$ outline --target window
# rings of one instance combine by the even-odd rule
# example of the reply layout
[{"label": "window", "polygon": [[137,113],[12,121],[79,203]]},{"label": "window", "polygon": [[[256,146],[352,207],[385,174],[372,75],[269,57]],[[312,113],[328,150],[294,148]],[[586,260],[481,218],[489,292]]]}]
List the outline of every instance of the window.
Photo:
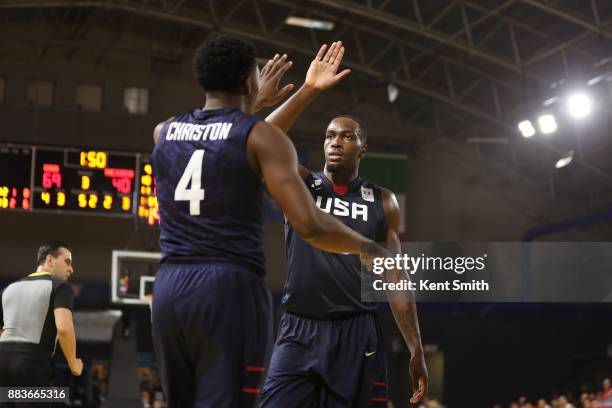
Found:
[{"label": "window", "polygon": [[6,85],[6,81],[5,77],[0,76],[0,104],[3,104],[5,101]]},{"label": "window", "polygon": [[79,84],[76,88],[76,102],[77,108],[87,111],[91,111],[98,112],[102,110],[102,106],[103,90],[102,86],[98,84]]},{"label": "window", "polygon": [[45,80],[30,80],[28,88],[28,100],[30,105],[42,107],[49,107],[53,106],[54,98],[54,89],[55,85],[53,81]]},{"label": "window", "polygon": [[135,114],[147,114],[149,106],[149,90],[145,88],[137,88],[133,87],[131,88],[126,88],[124,92],[124,108],[128,113]]}]

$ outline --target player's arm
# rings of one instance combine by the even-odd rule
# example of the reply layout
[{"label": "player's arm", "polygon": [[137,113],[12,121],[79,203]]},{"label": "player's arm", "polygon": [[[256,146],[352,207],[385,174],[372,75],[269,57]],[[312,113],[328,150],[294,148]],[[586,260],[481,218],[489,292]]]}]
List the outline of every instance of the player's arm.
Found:
[{"label": "player's arm", "polygon": [[[410,402],[415,403],[427,395],[428,377],[421,340],[420,332],[414,296],[412,291],[388,292],[389,303],[396,323],[403,336],[411,354],[410,367],[410,375],[412,380],[413,394]],[[382,189],[382,195],[386,224],[386,241],[389,251],[393,254],[401,254],[401,247],[399,235],[400,221],[400,210],[395,196],[390,190]],[[398,282],[405,277],[403,271],[396,269],[390,269],[385,274],[385,280],[389,282]]]},{"label": "player's arm", "polygon": [[58,339],[63,353],[66,359],[68,365],[72,373],[77,376],[81,374],[83,366],[82,360],[76,357],[76,337],[73,323],[72,306],[73,300],[72,287],[67,283],[62,283],[57,289],[54,295],[53,304],[53,309]]},{"label": "player's arm", "polygon": [[346,226],[334,217],[318,209],[297,170],[297,156],[294,146],[287,136],[279,129],[265,122],[258,122],[253,128],[247,142],[247,152],[249,163],[253,169],[263,177],[270,195],[281,208],[285,214],[288,221],[298,235],[310,244],[316,247],[327,251],[341,253],[361,253],[362,245],[371,241]]},{"label": "player's arm", "polygon": [[[286,133],[293,125],[295,121],[308,105],[324,91],[334,86],[351,72],[347,69],[337,73],[344,54],[344,48],[340,42],[334,42],[328,50],[326,43],[321,47],[318,53],[311,63],[306,75],[304,83],[288,100],[266,117],[266,121],[275,125]],[[298,171],[303,180],[307,179],[310,172],[306,167],[298,164]]]},{"label": "player's arm", "polygon": [[160,123],[155,127],[153,137],[155,145],[156,144],[160,136],[161,131],[164,125],[174,119],[174,117],[172,117],[168,119],[167,120]]}]

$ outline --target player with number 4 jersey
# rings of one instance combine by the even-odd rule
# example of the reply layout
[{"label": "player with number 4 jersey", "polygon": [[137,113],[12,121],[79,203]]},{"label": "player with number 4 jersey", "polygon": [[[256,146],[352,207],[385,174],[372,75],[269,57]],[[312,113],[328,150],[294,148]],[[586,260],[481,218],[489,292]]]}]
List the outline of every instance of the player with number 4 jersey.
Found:
[{"label": "player with number 4 jersey", "polygon": [[271,196],[283,210],[296,233],[313,246],[334,252],[360,253],[363,244],[372,242],[317,208],[299,175],[295,148],[282,131],[252,115],[259,107],[273,105],[291,90],[292,84],[278,89],[279,79],[291,65],[284,56],[270,59],[260,74],[256,64],[254,47],[233,36],[219,36],[209,40],[198,49],[194,58],[194,74],[207,95],[205,107],[178,115],[156,126],[154,137],[156,143],[152,157],[160,211],[160,240],[162,259],[155,283],[152,312],[153,337],[157,361],[168,407],[251,407],[257,404],[272,336],[272,307],[270,293],[263,283],[264,267],[262,216],[262,194],[265,183]]}]

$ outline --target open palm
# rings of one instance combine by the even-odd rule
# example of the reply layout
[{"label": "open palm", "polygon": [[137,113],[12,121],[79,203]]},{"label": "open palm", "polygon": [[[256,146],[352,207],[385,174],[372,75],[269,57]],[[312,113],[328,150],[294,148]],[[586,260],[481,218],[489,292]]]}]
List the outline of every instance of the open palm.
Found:
[{"label": "open palm", "polygon": [[317,90],[322,91],[329,89],[340,81],[350,73],[350,69],[346,69],[338,73],[338,70],[343,58],[345,49],[340,41],[332,43],[328,50],[326,43],[321,47],[318,53],[311,63],[306,75],[305,84]]}]

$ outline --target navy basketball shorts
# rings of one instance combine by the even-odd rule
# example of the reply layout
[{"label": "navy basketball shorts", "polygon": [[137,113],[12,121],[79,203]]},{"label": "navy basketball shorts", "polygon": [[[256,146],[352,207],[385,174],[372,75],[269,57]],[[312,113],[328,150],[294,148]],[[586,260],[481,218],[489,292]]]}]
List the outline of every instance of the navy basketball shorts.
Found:
[{"label": "navy basketball shorts", "polygon": [[162,385],[169,408],[213,407],[217,408],[252,407],[257,406],[266,363],[272,343],[272,298],[261,277],[245,267],[227,263],[173,263],[163,262],[154,282],[152,313],[153,342]]},{"label": "navy basketball shorts", "polygon": [[386,360],[381,328],[377,316],[373,313],[366,313],[343,319],[333,320],[318,320],[305,318],[286,312],[281,320],[277,339],[270,362],[262,394],[262,407],[271,408],[348,407],[352,408],[371,407],[386,407]]}]

